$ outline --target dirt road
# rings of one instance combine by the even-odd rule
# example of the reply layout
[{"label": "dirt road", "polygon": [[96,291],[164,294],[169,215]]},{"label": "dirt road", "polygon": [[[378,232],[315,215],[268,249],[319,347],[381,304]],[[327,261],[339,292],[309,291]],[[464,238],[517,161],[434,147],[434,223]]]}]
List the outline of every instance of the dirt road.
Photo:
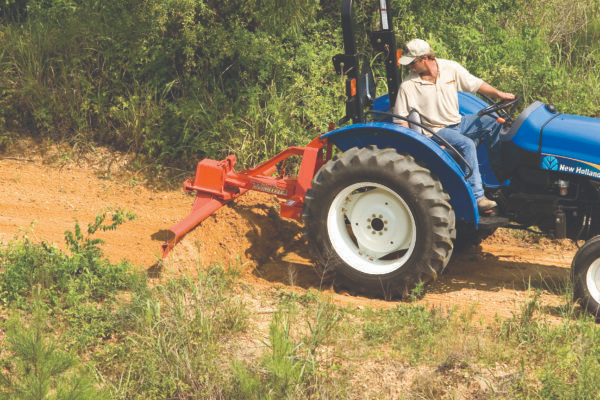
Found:
[{"label": "dirt road", "polygon": [[[58,149],[41,151],[38,147],[30,145],[18,147],[0,156],[0,241],[6,242],[25,234],[33,240],[51,242],[64,249],[64,231],[73,229],[76,219],[84,229],[101,210],[110,207],[119,207],[135,212],[137,220],[122,225],[117,230],[99,235],[106,242],[103,248],[107,256],[114,262],[125,259],[142,268],[151,268],[160,257],[160,248],[169,227],[188,215],[194,198],[179,189],[164,190],[152,189],[137,180],[135,176],[117,178],[121,157],[107,152],[100,152],[75,162]],[[281,285],[302,290],[314,287],[330,292],[336,302],[355,306],[390,307],[397,303],[354,296],[334,291],[327,280],[322,280],[310,261],[299,223],[279,218],[277,199],[266,194],[248,193],[222,209],[185,237],[169,256],[160,270],[150,269],[160,277],[196,273],[197,269],[219,262],[239,268],[249,284],[270,286]],[[456,306],[463,310],[473,307],[488,319],[496,316],[509,317],[523,305],[528,295],[528,288],[542,288],[543,311],[556,316],[558,306],[566,301],[558,294],[568,281],[570,264],[577,247],[567,241],[523,240],[513,231],[500,230],[480,246],[454,255],[446,271],[438,280],[427,287],[427,293],[420,302],[445,309]]]}]

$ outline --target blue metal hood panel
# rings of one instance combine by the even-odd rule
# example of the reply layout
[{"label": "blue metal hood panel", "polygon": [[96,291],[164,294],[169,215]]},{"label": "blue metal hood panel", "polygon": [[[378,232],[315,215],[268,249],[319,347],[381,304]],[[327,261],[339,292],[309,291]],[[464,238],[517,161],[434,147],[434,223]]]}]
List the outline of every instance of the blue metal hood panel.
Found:
[{"label": "blue metal hood panel", "polygon": [[543,129],[542,134],[541,153],[544,155],[553,155],[594,164],[600,164],[600,119],[580,116],[562,114],[551,120]]}]

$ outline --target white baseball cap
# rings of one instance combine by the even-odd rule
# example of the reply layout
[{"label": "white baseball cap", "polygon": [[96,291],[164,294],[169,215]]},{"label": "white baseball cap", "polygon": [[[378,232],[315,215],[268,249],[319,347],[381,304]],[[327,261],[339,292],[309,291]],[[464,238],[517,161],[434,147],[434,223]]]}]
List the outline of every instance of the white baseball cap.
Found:
[{"label": "white baseball cap", "polygon": [[428,43],[421,39],[413,39],[406,44],[405,48],[402,53],[402,57],[400,58],[398,62],[403,65],[407,65],[411,63],[415,58],[431,53],[431,49]]}]

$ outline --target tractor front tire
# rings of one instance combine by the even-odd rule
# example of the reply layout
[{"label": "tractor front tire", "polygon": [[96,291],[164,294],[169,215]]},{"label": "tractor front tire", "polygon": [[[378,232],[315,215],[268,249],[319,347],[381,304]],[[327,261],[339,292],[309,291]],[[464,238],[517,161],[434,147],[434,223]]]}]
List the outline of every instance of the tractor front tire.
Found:
[{"label": "tractor front tire", "polygon": [[306,195],[303,216],[305,224],[304,231],[312,256],[324,270],[335,272],[335,282],[355,292],[371,296],[389,298],[406,297],[418,282],[434,281],[447,265],[453,250],[452,236],[455,228],[455,217],[447,196],[439,181],[434,178],[428,170],[418,165],[410,155],[400,155],[393,149],[379,149],[373,145],[365,148],[352,148],[322,167],[313,179],[312,188]]},{"label": "tractor front tire", "polygon": [[579,302],[587,311],[594,315],[597,320],[600,319],[600,236],[595,236],[584,244],[577,252],[572,262],[571,269],[571,277],[574,287],[574,299]]}]

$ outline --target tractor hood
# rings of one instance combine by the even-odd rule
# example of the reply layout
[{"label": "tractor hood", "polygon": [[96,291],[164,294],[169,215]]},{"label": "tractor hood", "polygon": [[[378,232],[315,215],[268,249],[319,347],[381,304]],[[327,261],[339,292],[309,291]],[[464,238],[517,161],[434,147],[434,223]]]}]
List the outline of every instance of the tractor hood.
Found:
[{"label": "tractor hood", "polygon": [[589,176],[600,179],[600,119],[580,116],[561,114],[552,119],[542,130],[541,143],[542,168]]},{"label": "tractor hood", "polygon": [[510,140],[525,151],[541,154],[541,169],[553,170],[600,178],[600,119],[557,113],[554,107],[539,102],[535,102],[524,110],[508,132],[502,134],[501,140],[506,141]]},{"label": "tractor hood", "polygon": [[551,154],[590,162],[600,164],[600,119],[572,115],[562,114],[554,118],[542,129],[541,152],[545,154]]}]

